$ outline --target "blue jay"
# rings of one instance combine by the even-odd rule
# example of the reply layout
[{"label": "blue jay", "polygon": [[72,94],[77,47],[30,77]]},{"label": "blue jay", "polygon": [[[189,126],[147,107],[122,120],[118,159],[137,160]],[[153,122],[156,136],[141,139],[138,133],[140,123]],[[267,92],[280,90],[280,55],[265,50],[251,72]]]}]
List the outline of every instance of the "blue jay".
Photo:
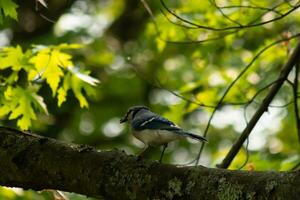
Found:
[{"label": "blue jay", "polygon": [[167,119],[162,117],[157,114],[150,111],[148,107],[144,106],[134,106],[129,108],[126,114],[120,121],[120,123],[128,122],[130,124],[132,132],[134,136],[145,144],[146,148],[149,146],[157,146],[162,145],[164,146],[159,162],[161,162],[163,155],[168,143],[175,140],[182,138],[187,137],[200,141],[208,142],[204,137],[203,137],[183,130],[172,122]]}]

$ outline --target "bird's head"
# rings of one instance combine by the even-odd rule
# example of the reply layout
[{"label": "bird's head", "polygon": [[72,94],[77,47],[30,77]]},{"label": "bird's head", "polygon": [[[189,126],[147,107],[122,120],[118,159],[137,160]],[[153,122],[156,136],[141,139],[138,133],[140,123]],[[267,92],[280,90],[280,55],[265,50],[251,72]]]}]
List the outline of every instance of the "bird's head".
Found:
[{"label": "bird's head", "polygon": [[132,106],[134,107],[130,107],[124,117],[120,119],[120,123],[123,123],[127,121],[132,121],[132,120],[137,113],[142,110],[149,110],[149,108],[145,106]]}]

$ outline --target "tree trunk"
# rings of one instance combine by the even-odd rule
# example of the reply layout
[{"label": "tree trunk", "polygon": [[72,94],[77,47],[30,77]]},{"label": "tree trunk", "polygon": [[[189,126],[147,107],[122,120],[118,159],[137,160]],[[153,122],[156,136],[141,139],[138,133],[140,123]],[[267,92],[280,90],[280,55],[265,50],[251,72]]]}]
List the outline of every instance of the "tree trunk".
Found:
[{"label": "tree trunk", "polygon": [[91,147],[83,145],[64,144],[58,141],[9,128],[0,127],[0,185],[38,190],[47,189],[53,189],[78,193],[94,197],[101,197],[105,199],[199,199],[296,199],[300,197],[300,171],[284,172],[267,171],[263,172],[247,171],[238,171],[219,169],[213,169],[202,167],[177,167],[173,165],[161,164],[153,161],[139,160],[135,156],[127,155],[123,152],[118,150],[106,151],[98,151]]}]

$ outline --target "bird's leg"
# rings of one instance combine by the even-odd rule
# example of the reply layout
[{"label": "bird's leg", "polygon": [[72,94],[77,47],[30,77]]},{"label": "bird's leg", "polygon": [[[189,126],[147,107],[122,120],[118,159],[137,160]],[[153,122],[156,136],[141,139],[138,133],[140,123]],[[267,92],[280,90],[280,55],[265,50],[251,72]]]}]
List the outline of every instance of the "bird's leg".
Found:
[{"label": "bird's leg", "polygon": [[167,143],[163,145],[163,148],[159,161],[160,164],[162,161],[165,150],[167,148],[168,144]]},{"label": "bird's leg", "polygon": [[147,157],[147,154],[154,148],[151,146],[145,146],[145,148],[140,152],[138,156],[138,160],[142,160],[146,155]]}]

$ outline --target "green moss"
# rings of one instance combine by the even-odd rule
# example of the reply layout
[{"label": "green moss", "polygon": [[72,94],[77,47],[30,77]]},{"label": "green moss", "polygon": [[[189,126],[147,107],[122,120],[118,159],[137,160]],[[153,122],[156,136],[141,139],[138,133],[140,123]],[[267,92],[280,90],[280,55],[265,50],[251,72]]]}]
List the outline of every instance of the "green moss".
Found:
[{"label": "green moss", "polygon": [[128,188],[126,192],[126,193],[128,197],[130,200],[134,200],[137,199],[136,195],[137,194],[133,192],[128,190]]},{"label": "green moss", "polygon": [[186,179],[189,181],[186,186],[185,189],[185,194],[191,194],[192,191],[196,184],[196,183],[199,179],[199,173],[197,168],[193,168],[189,169],[189,170],[185,172],[185,174],[188,178]]},{"label": "green moss", "polygon": [[[133,200],[136,199],[140,199],[139,194],[141,194],[141,190],[145,191],[149,190],[148,186],[151,186],[152,178],[152,176],[146,174],[145,169],[141,168],[130,168],[126,170],[122,170],[114,169],[114,174],[108,178],[111,186],[108,190],[110,193],[114,193],[117,189],[117,191],[122,191],[124,195],[121,199],[129,199]],[[145,199],[144,196],[143,199]]]},{"label": "green moss", "polygon": [[278,185],[276,181],[274,180],[272,181],[271,181],[267,183],[265,188],[268,193],[275,189],[276,186]]},{"label": "green moss", "polygon": [[219,200],[237,200],[242,199],[242,187],[236,184],[227,183],[226,178],[222,178],[219,180],[219,184],[217,196]]},{"label": "green moss", "polygon": [[247,193],[246,196],[246,200],[251,200],[255,199],[256,192],[249,192],[251,193]]},{"label": "green moss", "polygon": [[194,187],[195,186],[195,182],[193,181],[189,181],[186,186],[185,193],[189,195]]},{"label": "green moss", "polygon": [[178,196],[182,196],[182,182],[178,179],[175,177],[175,178],[169,181],[168,184],[168,191],[164,191],[162,192],[168,200],[169,199],[173,199],[173,197],[177,195]]}]

